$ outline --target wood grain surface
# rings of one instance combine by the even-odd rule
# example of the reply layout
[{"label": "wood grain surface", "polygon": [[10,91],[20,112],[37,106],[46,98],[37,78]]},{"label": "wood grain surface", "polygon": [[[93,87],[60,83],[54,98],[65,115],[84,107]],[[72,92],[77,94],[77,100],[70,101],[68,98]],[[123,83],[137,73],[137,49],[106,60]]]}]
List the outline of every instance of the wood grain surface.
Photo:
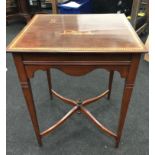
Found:
[{"label": "wood grain surface", "polygon": [[36,15],[30,22],[16,38],[12,42],[7,49],[8,52],[96,52],[94,53],[101,52],[105,53],[108,52],[121,53],[127,52],[131,53],[132,52],[139,52],[141,53],[146,51],[143,44],[130,24],[126,18],[124,14],[102,14],[98,15],[94,14],[88,15]]}]

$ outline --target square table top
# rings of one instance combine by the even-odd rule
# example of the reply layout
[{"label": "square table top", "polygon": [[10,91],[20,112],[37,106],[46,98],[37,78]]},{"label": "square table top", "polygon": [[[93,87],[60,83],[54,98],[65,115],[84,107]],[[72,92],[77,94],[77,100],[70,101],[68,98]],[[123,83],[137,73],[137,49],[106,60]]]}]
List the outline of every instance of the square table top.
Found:
[{"label": "square table top", "polygon": [[146,49],[124,14],[94,14],[72,15],[63,15],[41,14],[37,14],[32,19],[25,27],[15,38],[10,44],[7,48],[7,52],[33,52],[31,53],[39,52],[56,53],[63,52],[67,52],[71,53],[78,52],[87,53],[85,52],[98,53],[141,53],[146,52]]}]

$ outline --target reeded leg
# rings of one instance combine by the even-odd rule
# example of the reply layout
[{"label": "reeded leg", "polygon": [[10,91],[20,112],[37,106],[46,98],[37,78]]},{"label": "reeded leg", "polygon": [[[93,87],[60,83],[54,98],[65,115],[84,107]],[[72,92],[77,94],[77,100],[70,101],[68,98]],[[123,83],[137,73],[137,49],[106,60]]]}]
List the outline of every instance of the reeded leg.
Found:
[{"label": "reeded leg", "polygon": [[33,126],[38,142],[38,143],[41,147],[42,143],[41,136],[40,134],[39,125],[38,123],[36,111],[33,99],[33,95],[32,94],[30,82],[28,78],[26,73],[25,68],[22,62],[21,55],[19,54],[13,54],[15,63],[19,78],[23,92],[26,102],[27,106],[31,119]]},{"label": "reeded leg", "polygon": [[118,125],[117,134],[116,143],[116,147],[118,147],[120,142],[121,137],[124,125],[127,113],[130,100],[132,92],[134,85],[134,83],[136,76],[137,71],[140,58],[140,55],[135,55],[132,60],[132,63],[129,70],[128,77],[126,79],[124,89],[122,100],[121,108],[120,112],[120,116]]},{"label": "reeded leg", "polygon": [[51,89],[52,91],[52,85],[51,78],[50,69],[48,70],[47,70],[46,74],[47,72],[47,76],[48,84],[49,92],[51,99],[53,98],[52,93]]},{"label": "reeded leg", "polygon": [[112,85],[113,79],[114,71],[110,71],[109,79],[109,83],[108,86],[109,92],[107,98],[109,101],[111,94]]}]

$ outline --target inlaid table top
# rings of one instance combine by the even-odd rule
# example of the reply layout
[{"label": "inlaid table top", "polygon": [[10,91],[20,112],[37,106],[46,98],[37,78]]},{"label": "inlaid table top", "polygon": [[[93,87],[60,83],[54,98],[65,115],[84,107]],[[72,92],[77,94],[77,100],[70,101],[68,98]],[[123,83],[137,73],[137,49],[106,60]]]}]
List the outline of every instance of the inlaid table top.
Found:
[{"label": "inlaid table top", "polygon": [[105,53],[109,52],[114,53],[139,53],[146,52],[146,49],[129,22],[124,14],[102,14],[72,15],[51,15],[39,14],[34,16],[32,20],[29,23],[21,32],[11,43],[7,48],[7,52],[47,52],[51,53],[56,52],[86,52]]}]

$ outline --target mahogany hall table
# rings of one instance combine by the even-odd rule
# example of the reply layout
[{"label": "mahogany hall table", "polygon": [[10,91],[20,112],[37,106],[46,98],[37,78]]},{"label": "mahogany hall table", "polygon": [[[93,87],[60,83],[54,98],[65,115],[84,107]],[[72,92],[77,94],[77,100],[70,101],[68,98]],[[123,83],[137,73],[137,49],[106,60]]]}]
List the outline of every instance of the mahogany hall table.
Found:
[{"label": "mahogany hall table", "polygon": [[[116,140],[116,146],[118,147],[120,141],[131,95],[141,54],[147,51],[146,50],[143,44],[130,24],[124,14],[109,14],[91,15],[93,14],[85,15],[47,15],[35,15],[25,28],[15,38],[7,48],[7,52],[11,52],[13,55],[20,82],[30,115],[34,129],[39,145],[42,145],[42,137],[46,135],[55,129],[71,116],[74,112],[80,111],[82,112],[95,123],[96,126]],[[109,81],[109,88],[99,96],[83,101],[76,101],[63,97],[52,89],[49,68],[56,68],[70,75],[77,76],[83,75],[95,69],[100,68],[106,69],[110,72]],[[35,107],[31,90],[30,79],[33,77],[36,70],[43,70],[47,71],[50,95],[54,95],[73,107],[65,116],[45,131],[40,132]],[[87,105],[107,95],[109,100],[111,90],[113,75],[114,71],[118,71],[123,79],[125,77],[125,83],[121,106],[117,132],[115,133],[111,131],[101,124],[86,108]]]}]

